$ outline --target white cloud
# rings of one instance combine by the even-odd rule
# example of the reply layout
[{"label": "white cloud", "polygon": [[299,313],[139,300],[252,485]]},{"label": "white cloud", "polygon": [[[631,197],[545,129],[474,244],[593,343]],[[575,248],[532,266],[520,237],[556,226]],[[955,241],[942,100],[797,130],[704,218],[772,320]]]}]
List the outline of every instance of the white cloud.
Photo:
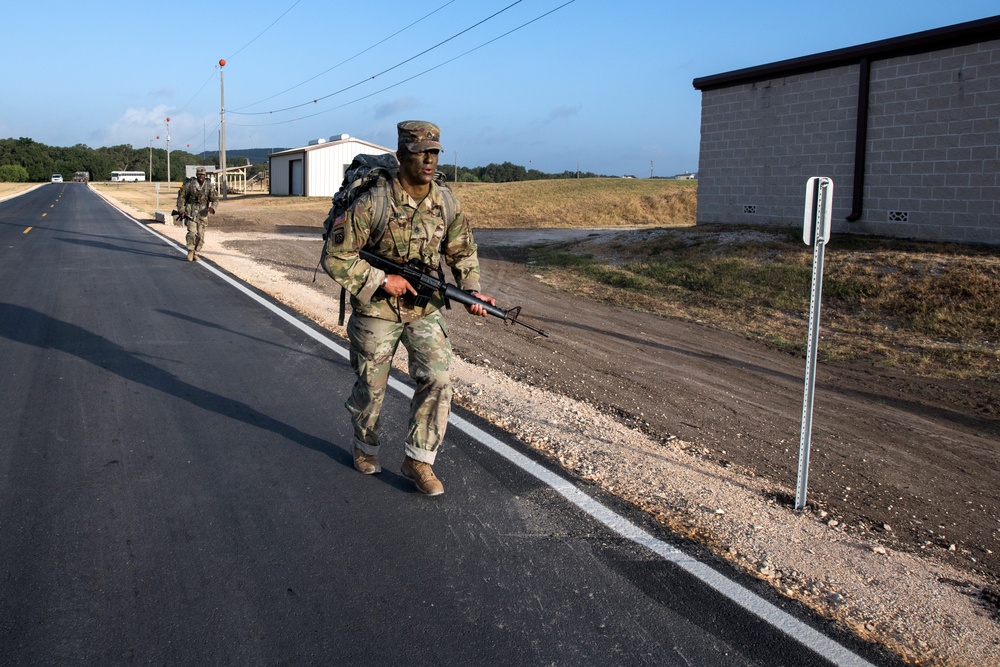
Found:
[{"label": "white cloud", "polygon": [[[119,118],[103,129],[97,138],[101,145],[109,146],[127,144],[139,147],[148,146],[151,139],[155,147],[166,147],[167,124],[166,119],[170,117],[170,128],[171,150],[182,149],[197,152],[215,149],[218,121],[215,115],[202,118],[185,113],[174,116],[169,106],[161,104],[151,108],[127,108]],[[211,135],[207,136],[207,130],[211,130]]]}]

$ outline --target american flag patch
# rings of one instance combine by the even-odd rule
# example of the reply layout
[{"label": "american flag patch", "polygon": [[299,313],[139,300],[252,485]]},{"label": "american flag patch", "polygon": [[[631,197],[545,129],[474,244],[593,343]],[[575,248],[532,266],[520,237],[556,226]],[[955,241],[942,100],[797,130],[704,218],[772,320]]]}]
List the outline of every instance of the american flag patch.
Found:
[{"label": "american flag patch", "polygon": [[345,237],[344,226],[346,218],[346,212],[334,219],[333,229],[334,243],[339,245],[343,243]]}]

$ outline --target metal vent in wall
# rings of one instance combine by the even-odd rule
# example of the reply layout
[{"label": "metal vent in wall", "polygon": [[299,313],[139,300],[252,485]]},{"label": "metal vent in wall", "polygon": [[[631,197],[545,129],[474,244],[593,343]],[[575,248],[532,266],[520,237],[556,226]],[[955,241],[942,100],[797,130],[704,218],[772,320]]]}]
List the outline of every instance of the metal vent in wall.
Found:
[{"label": "metal vent in wall", "polygon": [[755,214],[756,212],[756,205],[745,205],[744,208],[744,213],[747,214]]},{"label": "metal vent in wall", "polygon": [[908,222],[908,211],[888,211],[888,221],[893,222]]}]

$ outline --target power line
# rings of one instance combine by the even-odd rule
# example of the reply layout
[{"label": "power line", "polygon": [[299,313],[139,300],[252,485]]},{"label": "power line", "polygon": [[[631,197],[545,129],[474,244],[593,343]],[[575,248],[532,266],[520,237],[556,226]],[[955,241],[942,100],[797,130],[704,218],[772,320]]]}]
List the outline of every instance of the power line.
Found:
[{"label": "power line", "polygon": [[240,115],[266,115],[288,111],[319,102],[352,89],[377,78],[382,75],[418,58],[423,55],[451,41],[465,33],[492,19],[523,1],[524,0],[517,0],[513,3],[431,47],[376,74],[342,89],[307,102],[280,109],[261,112],[231,112]]},{"label": "power line", "polygon": [[215,71],[219,67],[216,65],[213,71],[190,100],[181,107],[176,111],[175,110],[174,115],[178,115],[192,103],[200,94],[205,87],[215,76]]},{"label": "power line", "polygon": [[[231,59],[236,55],[245,49],[270,29],[296,6],[302,1],[297,0],[266,28],[228,58]],[[181,107],[172,114],[176,116],[183,112],[201,93],[211,80],[216,76],[219,66],[215,65],[212,72],[194,95]]]},{"label": "power line", "polygon": [[265,33],[302,1],[300,0],[296,0],[291,6],[276,19],[266,28],[233,54],[225,60],[230,60],[253,43],[255,41]]},{"label": "power line", "polygon": [[265,127],[290,123],[322,115],[342,108],[379,94],[431,72],[489,45],[527,26],[544,18],[576,1],[577,0],[568,0],[568,1],[488,41],[428,69],[374,92],[332,108],[322,111],[292,119],[270,123],[251,124],[241,123],[230,123],[239,127]]},{"label": "power line", "polygon": [[448,2],[392,34],[361,51],[333,66],[297,84],[263,99],[246,105],[237,109],[230,110],[233,113],[239,113],[241,109],[245,109],[267,101],[304,85],[322,76],[359,57],[404,32],[438,12],[454,2],[456,0],[449,0]]}]

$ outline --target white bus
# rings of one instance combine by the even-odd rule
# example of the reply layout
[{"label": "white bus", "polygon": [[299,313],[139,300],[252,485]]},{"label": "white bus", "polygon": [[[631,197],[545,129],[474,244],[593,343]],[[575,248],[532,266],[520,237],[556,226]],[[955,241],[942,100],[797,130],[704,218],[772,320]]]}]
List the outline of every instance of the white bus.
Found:
[{"label": "white bus", "polygon": [[111,171],[111,182],[138,182],[145,181],[145,171]]}]

